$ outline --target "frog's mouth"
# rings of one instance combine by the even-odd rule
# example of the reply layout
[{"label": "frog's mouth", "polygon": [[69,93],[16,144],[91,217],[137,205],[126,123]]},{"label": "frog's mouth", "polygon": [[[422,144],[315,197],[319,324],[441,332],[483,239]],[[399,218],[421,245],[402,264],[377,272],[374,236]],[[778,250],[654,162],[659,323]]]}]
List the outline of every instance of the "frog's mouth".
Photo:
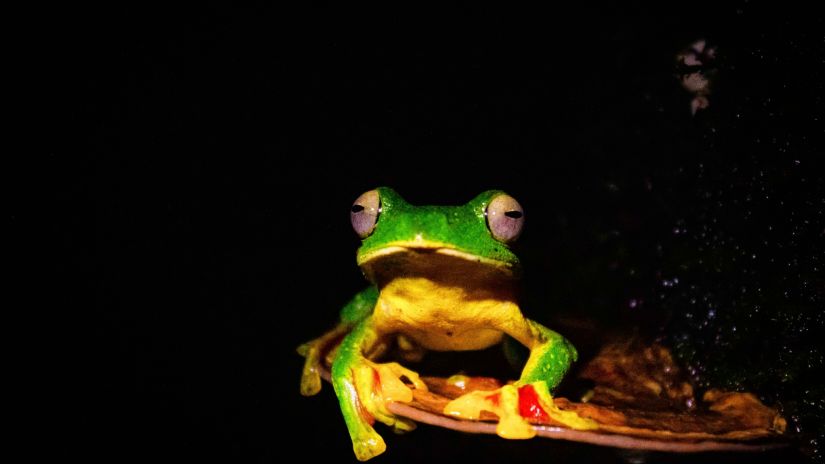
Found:
[{"label": "frog's mouth", "polygon": [[374,250],[359,254],[358,261],[368,278],[374,281],[405,275],[438,276],[449,275],[466,279],[509,279],[517,277],[518,268],[510,263],[488,258],[458,249],[451,245],[437,242],[417,241],[396,241]]}]

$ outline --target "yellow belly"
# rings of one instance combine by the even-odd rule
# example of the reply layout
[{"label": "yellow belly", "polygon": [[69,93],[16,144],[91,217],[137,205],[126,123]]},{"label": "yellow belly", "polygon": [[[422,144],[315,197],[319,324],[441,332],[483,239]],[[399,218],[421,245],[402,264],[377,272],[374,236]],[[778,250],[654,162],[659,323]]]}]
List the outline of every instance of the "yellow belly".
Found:
[{"label": "yellow belly", "polygon": [[508,286],[498,287],[494,285],[483,288],[468,286],[447,285],[424,277],[398,277],[382,287],[372,320],[382,333],[402,333],[424,348],[441,351],[458,351],[483,349],[501,341],[503,334],[498,328],[508,315],[513,314],[513,309],[518,310]]}]

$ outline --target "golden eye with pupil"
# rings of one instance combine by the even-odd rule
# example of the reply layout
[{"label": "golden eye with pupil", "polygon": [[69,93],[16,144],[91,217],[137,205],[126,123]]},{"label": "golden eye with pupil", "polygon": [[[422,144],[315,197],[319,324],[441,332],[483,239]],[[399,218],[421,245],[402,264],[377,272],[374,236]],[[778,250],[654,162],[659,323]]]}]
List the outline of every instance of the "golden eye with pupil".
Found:
[{"label": "golden eye with pupil", "polygon": [[361,239],[368,237],[374,230],[378,220],[381,211],[380,204],[380,198],[377,190],[372,190],[362,194],[356,199],[351,208],[350,216],[352,227]]},{"label": "golden eye with pupil", "polygon": [[510,243],[516,240],[520,235],[522,231],[524,222],[524,213],[520,204],[512,197],[506,194],[500,194],[491,200],[485,211],[488,228],[495,239],[505,243]]}]

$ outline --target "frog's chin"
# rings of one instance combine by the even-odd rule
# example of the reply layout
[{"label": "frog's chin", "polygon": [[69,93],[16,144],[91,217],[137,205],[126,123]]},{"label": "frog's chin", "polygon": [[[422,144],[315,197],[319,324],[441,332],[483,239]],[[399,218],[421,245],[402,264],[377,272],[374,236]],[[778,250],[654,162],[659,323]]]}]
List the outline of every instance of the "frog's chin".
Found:
[{"label": "frog's chin", "polygon": [[413,241],[409,242],[394,242],[375,250],[358,255],[358,263],[369,277],[381,274],[420,274],[425,275],[444,272],[448,269],[468,277],[485,275],[490,276],[496,275],[500,278],[516,278],[518,273],[518,267],[510,263],[488,258],[457,249],[451,245],[431,242]]}]

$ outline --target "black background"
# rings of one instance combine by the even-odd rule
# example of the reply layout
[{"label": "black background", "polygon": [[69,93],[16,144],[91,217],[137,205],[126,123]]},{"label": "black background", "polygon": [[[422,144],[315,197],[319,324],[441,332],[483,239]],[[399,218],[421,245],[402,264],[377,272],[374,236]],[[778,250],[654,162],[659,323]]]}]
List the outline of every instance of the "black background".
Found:
[{"label": "black background", "polygon": [[[81,348],[66,375],[82,393],[69,422],[89,432],[65,450],[95,460],[270,462],[321,454],[337,461],[355,460],[330,386],[314,398],[298,395],[301,360],[293,349],[333,325],[339,307],[365,283],[353,260],[357,241],[348,223],[348,207],[358,194],[379,185],[390,185],[413,203],[459,204],[488,188],[503,188],[521,201],[528,214],[521,252],[525,258],[528,312],[548,324],[564,312],[655,327],[666,322],[653,303],[644,311],[629,311],[628,301],[654,299],[674,232],[694,212],[699,192],[740,183],[747,195],[760,173],[792,185],[807,174],[810,193],[821,193],[823,20],[807,12],[775,11],[741,2],[723,7],[693,2],[675,10],[653,10],[636,5],[607,8],[556,6],[549,12],[475,7],[390,9],[239,7],[211,4],[188,8],[135,6],[76,11],[65,41],[54,42],[74,83],[61,113],[80,128],[71,137],[81,143],[82,157],[56,159],[59,167],[78,173],[64,180],[55,202],[64,214],[58,232],[72,251],[57,271],[85,277],[94,296],[93,309],[78,316],[86,334],[73,342]],[[544,440],[512,442],[423,427],[402,437],[380,428],[389,446],[384,460],[527,460],[620,459],[612,450]],[[691,117],[688,96],[675,77],[674,54],[701,37],[719,46],[719,75],[709,109]],[[94,229],[80,238],[72,231]]]}]

